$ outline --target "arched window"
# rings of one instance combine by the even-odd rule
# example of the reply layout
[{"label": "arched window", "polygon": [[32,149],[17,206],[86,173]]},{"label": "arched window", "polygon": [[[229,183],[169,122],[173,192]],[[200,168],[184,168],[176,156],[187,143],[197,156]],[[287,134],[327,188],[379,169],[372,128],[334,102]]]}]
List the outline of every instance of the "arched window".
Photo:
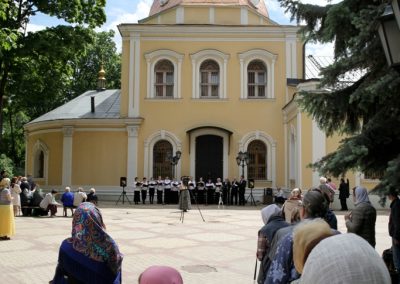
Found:
[{"label": "arched window", "polygon": [[247,167],[248,171],[248,178],[258,180],[267,180],[267,147],[262,141],[258,140],[253,140],[248,146],[249,162]]},{"label": "arched window", "polygon": [[161,176],[164,178],[167,176],[172,177],[173,173],[172,170],[172,166],[168,160],[167,159],[168,155],[169,155],[173,152],[173,148],[171,144],[171,143],[166,140],[161,140],[156,143],[155,144],[153,150],[153,177],[158,178],[156,177]]},{"label": "arched window", "polygon": [[44,178],[44,152],[40,150],[38,150],[35,155],[34,160],[34,177],[37,178]]},{"label": "arched window", "polygon": [[219,86],[220,82],[219,73],[219,67],[218,63],[213,60],[206,60],[201,64],[200,69],[200,93],[201,97],[206,98],[218,98],[219,94]]},{"label": "arched window", "polygon": [[262,61],[258,60],[253,60],[253,61],[249,63],[247,70],[248,78],[247,82],[248,84],[248,98],[262,98],[266,97],[267,75],[267,70],[264,63]]},{"label": "arched window", "polygon": [[174,67],[172,63],[168,60],[160,60],[155,66],[155,81],[154,83],[155,97],[165,97],[172,98],[174,94]]}]

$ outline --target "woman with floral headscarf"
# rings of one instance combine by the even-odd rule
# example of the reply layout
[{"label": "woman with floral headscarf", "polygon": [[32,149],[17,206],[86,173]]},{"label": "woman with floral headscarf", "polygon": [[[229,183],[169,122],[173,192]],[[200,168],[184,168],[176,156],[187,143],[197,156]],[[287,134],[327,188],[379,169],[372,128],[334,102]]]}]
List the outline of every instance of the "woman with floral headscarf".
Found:
[{"label": "woman with floral headscarf", "polygon": [[345,218],[346,226],[349,233],[354,233],[358,235],[363,238],[370,243],[372,247],[375,247],[375,233],[376,213],[376,209],[372,205],[369,200],[368,194],[367,190],[363,187],[357,187],[353,189],[353,195],[355,207],[350,213],[344,216]]},{"label": "woman with floral headscarf", "polygon": [[72,236],[64,241],[61,245],[59,253],[58,263],[55,276],[53,280],[53,284],[64,283],[94,283],[98,284],[115,283],[121,283],[121,272],[122,256],[115,241],[106,233],[101,213],[93,203],[85,202],[80,204],[74,213],[72,225]]}]

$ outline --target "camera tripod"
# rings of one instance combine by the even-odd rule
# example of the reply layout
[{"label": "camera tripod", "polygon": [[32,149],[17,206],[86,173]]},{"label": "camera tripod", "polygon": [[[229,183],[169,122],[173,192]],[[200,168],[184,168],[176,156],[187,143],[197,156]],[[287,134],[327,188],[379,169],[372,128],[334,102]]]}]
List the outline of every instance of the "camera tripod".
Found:
[{"label": "camera tripod", "polygon": [[121,199],[122,196],[122,204],[126,203],[125,202],[125,197],[129,203],[130,204],[132,204],[127,195],[125,189],[124,185],[122,188],[123,188],[122,192],[119,197],[116,203],[117,206],[118,204]]},{"label": "camera tripod", "polygon": [[256,204],[253,194],[253,188],[250,188],[250,193],[246,200],[246,204],[250,198],[250,204],[256,206]]},{"label": "camera tripod", "polygon": [[[188,199],[189,199],[188,202],[190,202],[192,195],[193,194],[193,200],[194,200],[201,217],[204,223],[205,221],[205,220],[199,207],[196,196],[194,193],[190,192],[192,191],[188,189],[187,188],[186,186],[185,189],[180,192],[180,197],[179,206],[182,207],[180,206],[184,207],[180,204],[182,204],[183,196],[183,191],[187,190],[188,192],[189,190]],[[184,213],[188,210],[184,209],[181,209],[181,213],[179,221],[180,220],[183,224],[184,220]]]}]

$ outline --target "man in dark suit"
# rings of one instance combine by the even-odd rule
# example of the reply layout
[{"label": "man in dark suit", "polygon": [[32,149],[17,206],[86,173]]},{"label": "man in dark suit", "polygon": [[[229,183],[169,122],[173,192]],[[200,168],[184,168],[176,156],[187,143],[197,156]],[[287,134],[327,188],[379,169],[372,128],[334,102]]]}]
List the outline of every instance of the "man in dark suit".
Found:
[{"label": "man in dark suit", "polygon": [[247,185],[246,179],[245,181],[243,174],[240,178],[239,185],[239,205],[245,205],[245,197],[246,183]]}]

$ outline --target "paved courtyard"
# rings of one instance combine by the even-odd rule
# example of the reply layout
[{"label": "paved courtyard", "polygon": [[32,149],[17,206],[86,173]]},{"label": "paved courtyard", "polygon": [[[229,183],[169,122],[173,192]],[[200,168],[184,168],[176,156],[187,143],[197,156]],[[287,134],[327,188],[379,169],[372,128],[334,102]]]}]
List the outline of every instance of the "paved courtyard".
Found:
[{"label": "paved courtyard", "polygon": [[[262,206],[252,207],[228,207],[221,209],[210,206],[200,208],[205,220],[204,223],[196,207],[184,215],[184,222],[179,221],[180,213],[175,207],[140,205],[115,205],[111,203],[100,205],[109,234],[115,239],[124,255],[123,266],[123,283],[136,283],[140,272],[152,265],[168,265],[174,267],[180,271],[186,284],[199,283],[204,284],[239,283],[237,284],[253,283],[253,278],[255,265],[256,239],[257,232],[262,224],[260,213]],[[0,241],[0,283],[48,283],[52,278],[56,266],[59,246],[62,240],[70,236],[72,218],[60,217],[53,218],[43,217],[16,217],[17,234],[9,241]],[[379,254],[390,245],[390,239],[387,232],[388,210],[378,211],[378,218],[376,227],[377,245],[376,249]],[[343,212],[336,211],[340,232],[346,232],[344,223]],[[63,213],[59,209],[58,216]]]}]

